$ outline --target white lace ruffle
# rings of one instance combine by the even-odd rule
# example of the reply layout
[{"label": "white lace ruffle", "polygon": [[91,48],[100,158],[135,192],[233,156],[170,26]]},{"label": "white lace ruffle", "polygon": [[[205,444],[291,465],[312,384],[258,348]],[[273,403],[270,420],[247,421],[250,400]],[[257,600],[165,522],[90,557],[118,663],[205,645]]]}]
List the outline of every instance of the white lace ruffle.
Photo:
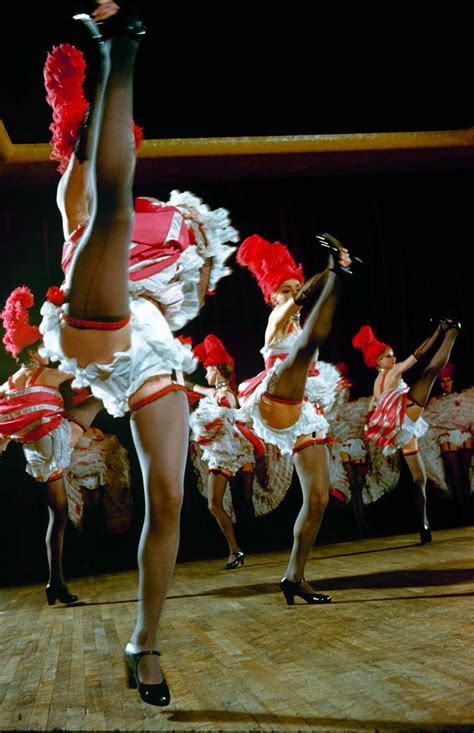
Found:
[{"label": "white lace ruffle", "polygon": [[428,424],[421,416],[415,421],[413,421],[405,414],[403,421],[401,430],[396,437],[394,445],[389,445],[384,447],[383,452],[386,456],[390,455],[402,448],[414,437],[419,438],[423,436],[428,429]]},{"label": "white lace ruffle", "polygon": [[184,250],[179,259],[173,266],[169,267],[154,275],[137,281],[130,281],[130,291],[133,296],[145,295],[158,302],[171,331],[178,331],[198,315],[200,308],[198,292],[198,285],[200,281],[200,272],[203,262],[195,247],[191,245]]},{"label": "white lace ruffle", "polygon": [[69,465],[72,449],[70,445],[71,429],[69,422],[65,419],[61,424],[48,434],[35,441],[29,441],[22,444],[23,450],[27,464],[26,467],[26,472],[40,482],[46,482],[50,476],[59,471],[63,471]]},{"label": "white lace ruffle", "polygon": [[[394,489],[399,481],[400,471],[400,458],[398,452],[391,456],[385,456],[381,448],[373,442],[366,440],[364,430],[365,420],[370,402],[370,397],[364,397],[357,400],[348,402],[336,402],[327,417],[330,424],[329,433],[335,442],[330,446],[330,486],[345,496],[347,502],[351,500],[351,492],[348,478],[341,459],[341,451],[347,452],[354,458],[359,458],[366,452],[368,470],[362,495],[365,504],[372,503],[388,492]],[[352,450],[346,450],[352,445]],[[356,446],[361,447],[359,451]]]},{"label": "white lace ruffle", "polygon": [[303,401],[301,413],[297,421],[289,427],[284,429],[274,429],[262,420],[258,406],[260,399],[267,389],[268,384],[277,370],[281,367],[281,360],[273,366],[243,406],[238,412],[238,418],[252,425],[255,433],[265,442],[277,446],[283,454],[291,454],[298,437],[302,435],[310,435],[314,432],[327,432],[329,425],[325,417],[317,412],[313,403],[306,399]]},{"label": "white lace ruffle", "polygon": [[334,404],[337,394],[337,387],[341,377],[340,373],[335,366],[330,363],[318,360],[316,365],[319,373],[316,377],[308,377],[306,385],[306,395],[310,401],[316,403],[326,412],[330,411]]},{"label": "white lace ruffle", "polygon": [[[195,235],[197,251],[203,259],[212,258],[209,285],[208,290],[215,290],[217,284],[222,277],[231,274],[232,270],[226,265],[226,261],[236,248],[225,243],[230,242],[237,243],[240,239],[240,233],[232,226],[228,210],[221,208],[213,210],[198,197],[188,191],[183,192],[172,190],[168,203],[180,209],[185,217],[187,222],[193,229]],[[192,210],[192,215],[190,218],[190,210]]]},{"label": "white lace ruffle", "polygon": [[192,372],[197,366],[189,346],[174,338],[164,317],[156,306],[142,298],[136,298],[131,300],[131,347],[125,352],[115,352],[112,362],[105,364],[92,363],[83,368],[78,366],[76,358],[63,356],[60,343],[60,324],[62,309],[49,302],[44,303],[41,310],[43,318],[40,327],[46,352],[51,360],[58,361],[61,370],[74,374],[73,387],[89,387],[94,395],[103,402],[105,408],[113,417],[120,417],[128,412],[128,399],[146,381],[152,377],[179,371]]},{"label": "white lace ruffle", "polygon": [[84,501],[81,489],[92,491],[102,488],[101,499],[104,511],[107,533],[116,534],[124,531],[130,526],[132,519],[132,501],[130,483],[130,468],[127,451],[115,435],[104,434],[99,428],[89,428],[76,444],[72,453],[70,463],[64,474],[64,481],[68,502],[69,519],[77,526],[81,524],[83,517]]},{"label": "white lace ruffle", "polygon": [[237,410],[220,406],[211,397],[204,397],[200,400],[198,408],[190,415],[191,439],[197,442],[204,439],[210,442],[200,446],[202,453],[202,458],[210,469],[223,468],[234,474],[246,463],[255,463],[255,459],[253,447],[249,441],[245,439],[234,423]]},{"label": "white lace ruffle", "polygon": [[[253,481],[253,491],[252,500],[256,517],[265,516],[277,508],[285,496],[291,484],[294,466],[292,455],[282,455],[276,446],[267,443],[264,457],[257,459]],[[197,489],[207,499],[208,475],[208,465],[204,462],[202,447],[192,441],[190,445],[190,453],[197,480]],[[223,508],[233,523],[237,522],[232,502],[230,487],[228,482],[223,499]],[[238,477],[234,480],[238,481]]]}]

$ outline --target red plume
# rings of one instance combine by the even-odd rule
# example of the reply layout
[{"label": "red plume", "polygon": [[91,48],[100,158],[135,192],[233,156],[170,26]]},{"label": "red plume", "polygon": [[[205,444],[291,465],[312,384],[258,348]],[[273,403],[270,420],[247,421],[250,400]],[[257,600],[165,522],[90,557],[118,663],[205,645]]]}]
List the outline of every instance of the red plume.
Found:
[{"label": "red plume", "polygon": [[248,268],[257,281],[263,293],[266,303],[271,304],[271,296],[285,280],[296,279],[300,282],[304,283],[304,277],[301,265],[297,265],[286,246],[279,242],[271,243],[258,235],[251,235],[241,244],[237,252],[236,259],[239,264]]},{"label": "red plume", "polygon": [[369,325],[363,325],[352,339],[352,345],[362,351],[363,357],[365,362],[368,367],[375,367],[379,356],[387,349],[391,347],[384,342],[378,341],[372,329]]},{"label": "red plume", "polygon": [[[86,64],[84,56],[82,52],[70,44],[65,43],[55,47],[48,53],[43,71],[46,93],[46,100],[53,110],[53,121],[49,128],[52,133],[52,138],[51,142],[52,150],[50,155],[51,159],[59,161],[58,171],[64,174],[80,133],[80,129],[89,107],[89,103],[84,95],[83,87],[85,78]],[[133,130],[136,149],[139,149],[143,136],[143,129],[133,121]]]},{"label": "red plume", "polygon": [[52,149],[50,157],[54,160],[59,161],[58,171],[64,173],[75,146],[88,106],[83,90],[85,75],[86,63],[82,52],[70,44],[65,43],[57,46],[48,54],[43,70],[46,93],[46,100],[53,110],[53,121],[50,126],[52,137],[51,143]]},{"label": "red plume", "polygon": [[26,286],[18,286],[8,297],[4,307],[0,314],[5,332],[3,339],[6,350],[15,357],[27,346],[41,340],[41,334],[37,326],[30,325],[28,309],[34,304],[34,298],[30,289]]},{"label": "red plume", "polygon": [[206,336],[203,342],[195,346],[193,352],[198,361],[202,362],[204,367],[227,364],[233,369],[234,367],[234,360],[226,350],[219,338],[212,334]]}]

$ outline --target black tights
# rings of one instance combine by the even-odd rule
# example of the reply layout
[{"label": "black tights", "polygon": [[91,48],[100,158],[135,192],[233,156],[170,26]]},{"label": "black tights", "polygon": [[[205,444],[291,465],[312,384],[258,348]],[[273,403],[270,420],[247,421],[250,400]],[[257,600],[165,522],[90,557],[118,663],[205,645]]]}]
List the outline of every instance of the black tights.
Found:
[{"label": "black tights", "polygon": [[353,515],[356,525],[357,532],[362,535],[368,528],[365,516],[365,508],[362,496],[363,489],[365,484],[367,473],[367,465],[363,463],[343,462],[343,466],[349,481],[351,496],[351,504]]},{"label": "black tights", "polygon": [[440,371],[448,362],[451,350],[458,333],[458,329],[450,329],[445,332],[442,343],[421,375],[411,387],[408,393],[408,399],[421,406],[426,406],[434,383]]},{"label": "black tights", "polygon": [[420,453],[418,452],[411,454],[403,454],[405,460],[410,471],[413,480],[412,487],[412,495],[416,513],[419,528],[423,527],[428,528],[426,489],[426,484],[427,480],[425,468]]},{"label": "black tights", "polygon": [[62,560],[64,537],[68,514],[68,506],[67,497],[62,477],[46,483],[46,497],[48,508],[49,520],[45,540],[47,552],[49,571],[49,584],[64,584],[64,580],[62,564]]},{"label": "black tights", "polygon": [[331,328],[336,306],[342,290],[340,281],[333,270],[326,270],[322,275],[323,286],[320,295],[308,313],[301,333],[287,358],[282,362],[282,366],[269,391],[273,396],[288,400],[296,400],[303,399],[309,369],[319,348],[327,338]]},{"label": "black tights", "polygon": [[456,517],[456,522],[460,524],[467,524],[469,521],[470,487],[470,470],[472,451],[468,448],[462,448],[454,451],[446,451],[441,454],[441,458],[443,463],[446,482],[452,493],[455,505]]},{"label": "black tights", "polygon": [[136,157],[132,128],[134,62],[138,46],[138,41],[118,36],[100,47],[101,56],[97,90],[90,109],[86,148],[91,170],[91,179],[93,183],[92,208],[89,222],[78,247],[68,274],[68,314],[75,318],[93,320],[119,320],[129,313],[128,272],[129,249],[133,224],[132,184]]}]

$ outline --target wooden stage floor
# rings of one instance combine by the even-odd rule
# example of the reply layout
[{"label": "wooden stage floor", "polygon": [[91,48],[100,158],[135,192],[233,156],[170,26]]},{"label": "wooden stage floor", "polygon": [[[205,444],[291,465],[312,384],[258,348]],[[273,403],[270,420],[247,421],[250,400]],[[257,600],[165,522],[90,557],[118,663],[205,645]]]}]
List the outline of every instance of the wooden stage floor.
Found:
[{"label": "wooden stage floor", "polygon": [[419,546],[418,535],[400,535],[313,547],[306,574],[319,590],[331,592],[334,602],[324,606],[299,605],[287,607],[277,585],[287,560],[286,550],[248,556],[242,569],[224,572],[224,558],[178,564],[162,619],[159,648],[173,700],[167,709],[146,705],[124,683],[122,652],[133,624],[136,610],[136,572],[128,571],[70,580],[70,587],[82,600],[76,606],[47,606],[42,584],[13,587],[1,591],[1,730],[134,731],[387,731],[474,731],[473,619],[474,595],[473,547],[474,526],[434,532],[432,545]]}]

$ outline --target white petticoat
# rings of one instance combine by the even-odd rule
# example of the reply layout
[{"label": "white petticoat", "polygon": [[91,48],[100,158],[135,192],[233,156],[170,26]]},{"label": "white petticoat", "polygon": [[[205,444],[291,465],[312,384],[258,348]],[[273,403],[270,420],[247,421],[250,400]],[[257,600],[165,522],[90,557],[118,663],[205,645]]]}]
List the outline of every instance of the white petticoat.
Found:
[{"label": "white petticoat", "polygon": [[278,373],[284,362],[280,361],[275,363],[263,380],[257,387],[237,413],[237,419],[252,425],[254,431],[265,443],[269,443],[278,447],[282,454],[291,454],[298,437],[302,435],[310,435],[314,432],[327,432],[329,425],[324,416],[318,413],[315,405],[305,396],[302,405],[301,413],[297,421],[288,428],[280,429],[272,428],[262,419],[258,405],[262,396],[266,392],[270,382]]},{"label": "white petticoat", "polygon": [[200,280],[200,270],[203,265],[203,259],[198,253],[196,247],[192,245],[185,249],[175,264],[152,276],[136,281],[130,281],[129,286],[130,292],[134,297],[145,295],[158,302],[171,331],[177,331],[198,315],[201,306],[199,300],[198,287]]},{"label": "white petticoat", "polygon": [[340,445],[340,451],[347,454],[352,458],[357,460],[365,458],[367,455],[367,450],[365,445],[363,439],[356,437],[348,439]]},{"label": "white petticoat", "polygon": [[190,346],[174,338],[164,317],[158,308],[144,298],[133,298],[131,302],[131,347],[125,352],[116,352],[112,361],[106,364],[92,363],[83,368],[78,366],[76,358],[69,358],[62,354],[60,343],[60,325],[62,308],[48,302],[44,303],[41,310],[43,319],[40,325],[45,351],[51,360],[58,361],[61,370],[74,374],[73,387],[90,387],[93,395],[102,401],[106,410],[114,417],[120,417],[128,412],[128,400],[146,380],[156,376],[170,374],[176,369],[188,373],[194,371],[196,364]]},{"label": "white petticoat", "polygon": [[48,434],[35,441],[31,441],[22,444],[23,450],[27,463],[26,468],[26,472],[32,476],[38,481],[42,482],[46,482],[50,476],[59,471],[63,471],[69,464],[72,451],[70,444],[71,428],[68,421],[64,420],[61,424]]},{"label": "white petticoat", "polygon": [[185,214],[186,209],[194,210],[194,218],[187,218],[187,222],[193,229],[196,240],[196,247],[199,255],[204,259],[211,258],[211,269],[208,290],[214,291],[219,280],[232,272],[226,263],[231,254],[235,251],[236,247],[226,244],[226,242],[237,243],[240,239],[239,232],[232,226],[228,210],[221,208],[213,210],[198,197],[189,191],[181,192],[177,190],[172,190],[168,204],[177,207]]},{"label": "white petticoat", "polygon": [[[245,463],[255,463],[255,457],[252,444],[246,439],[235,425],[237,409],[220,406],[210,397],[204,397],[200,402],[198,407],[190,416],[191,439],[199,443],[202,453],[202,459],[207,464],[209,469],[226,469],[234,476]],[[202,443],[203,439],[210,442]]]},{"label": "white petticoat", "polygon": [[405,414],[403,421],[401,430],[396,437],[393,445],[388,445],[383,448],[383,454],[386,456],[390,455],[402,448],[414,437],[419,438],[423,436],[428,429],[428,424],[421,416],[415,421],[413,421]]},{"label": "white petticoat", "polygon": [[441,445],[447,443],[448,443],[457,447],[461,447],[468,441],[472,440],[472,433],[467,430],[456,429],[452,429],[441,434],[438,439],[438,443]]}]

